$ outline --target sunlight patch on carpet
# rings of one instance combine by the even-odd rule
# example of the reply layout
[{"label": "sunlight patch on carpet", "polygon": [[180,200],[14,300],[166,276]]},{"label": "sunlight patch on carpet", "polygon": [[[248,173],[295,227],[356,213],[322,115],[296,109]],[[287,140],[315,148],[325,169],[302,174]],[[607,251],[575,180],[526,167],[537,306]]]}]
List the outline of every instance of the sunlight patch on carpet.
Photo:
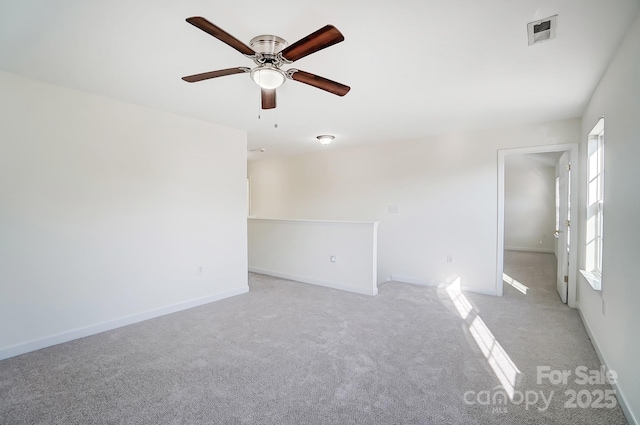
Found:
[{"label": "sunlight patch on carpet", "polygon": [[521,373],[508,354],[500,344],[464,294],[461,291],[461,281],[458,276],[445,290],[453,303],[461,318],[467,322],[469,331],[497,378],[508,395],[512,400],[514,395],[518,379]]}]

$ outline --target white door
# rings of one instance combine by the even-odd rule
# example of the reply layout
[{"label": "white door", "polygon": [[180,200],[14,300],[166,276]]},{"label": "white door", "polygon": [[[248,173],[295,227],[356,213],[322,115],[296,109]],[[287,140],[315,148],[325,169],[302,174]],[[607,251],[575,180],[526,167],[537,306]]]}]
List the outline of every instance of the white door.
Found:
[{"label": "white door", "polygon": [[557,238],[557,290],[563,303],[567,303],[569,258],[570,242],[570,210],[569,206],[570,194],[570,181],[571,177],[570,172],[569,152],[565,152],[559,160],[558,167],[558,196],[556,208],[558,213],[557,228],[555,234]]}]

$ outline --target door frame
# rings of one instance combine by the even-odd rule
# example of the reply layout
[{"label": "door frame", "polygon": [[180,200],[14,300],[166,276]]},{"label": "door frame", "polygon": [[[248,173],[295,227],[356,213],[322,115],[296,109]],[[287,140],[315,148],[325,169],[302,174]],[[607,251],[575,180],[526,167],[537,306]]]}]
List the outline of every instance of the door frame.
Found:
[{"label": "door frame", "polygon": [[571,180],[571,173],[570,168],[567,168],[571,162],[569,152],[565,151],[558,160],[556,164],[557,193],[556,206],[555,210],[559,221],[556,227],[557,234],[556,241],[557,276],[556,281],[556,285],[559,296],[563,303],[567,303],[568,293],[568,282],[564,282],[564,276],[568,277],[570,260],[567,254],[569,246],[567,239],[567,231],[570,235],[570,226],[566,224],[570,212],[568,209],[568,194],[571,193],[568,184]]},{"label": "door frame", "polygon": [[[507,156],[537,153],[556,152],[570,152],[570,160],[573,176],[579,176],[579,143],[574,143],[549,145],[519,148],[498,149],[498,203],[497,228],[496,295],[502,296],[504,287],[503,277],[504,267],[504,196],[505,174],[505,160]],[[571,178],[570,212],[574,226],[570,236],[571,249],[569,253],[568,305],[573,308],[577,308],[576,287],[578,266],[577,257],[578,229],[577,230],[579,194],[578,178]]]}]

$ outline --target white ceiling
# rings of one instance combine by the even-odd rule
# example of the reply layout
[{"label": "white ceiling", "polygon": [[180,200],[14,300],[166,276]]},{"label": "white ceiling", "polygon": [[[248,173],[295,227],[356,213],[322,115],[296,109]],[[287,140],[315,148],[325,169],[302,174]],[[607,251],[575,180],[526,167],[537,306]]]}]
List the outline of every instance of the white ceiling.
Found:
[{"label": "white ceiling", "polygon": [[[267,148],[266,154],[250,153],[250,158],[275,156],[322,149],[314,136],[327,133],[337,136],[328,149],[371,143],[417,139],[433,134],[580,117],[592,91],[639,8],[639,0],[396,0],[327,0],[323,1],[283,0],[258,1],[92,0],[1,0],[0,5],[0,69],[73,88],[247,130],[250,149]],[[353,90],[342,98],[291,80],[278,90],[278,109],[263,112],[259,121],[259,89],[245,73],[191,84],[181,81],[182,76],[224,68],[254,65],[233,49],[185,22],[186,17],[201,15],[248,44],[251,38],[262,33],[279,35],[291,43],[329,23],[335,25],[345,36],[345,41],[300,60],[291,66],[350,85]],[[539,45],[528,47],[526,23],[558,13],[557,39]]]}]

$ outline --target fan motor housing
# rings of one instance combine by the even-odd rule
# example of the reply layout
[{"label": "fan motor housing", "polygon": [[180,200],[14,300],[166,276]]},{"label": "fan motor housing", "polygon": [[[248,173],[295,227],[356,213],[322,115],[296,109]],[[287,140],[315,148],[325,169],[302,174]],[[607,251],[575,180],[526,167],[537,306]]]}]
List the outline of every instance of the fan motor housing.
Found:
[{"label": "fan motor housing", "polygon": [[258,53],[265,54],[274,55],[284,49],[288,45],[287,41],[280,37],[273,35],[260,35],[255,37],[250,40],[250,45],[252,49]]}]

